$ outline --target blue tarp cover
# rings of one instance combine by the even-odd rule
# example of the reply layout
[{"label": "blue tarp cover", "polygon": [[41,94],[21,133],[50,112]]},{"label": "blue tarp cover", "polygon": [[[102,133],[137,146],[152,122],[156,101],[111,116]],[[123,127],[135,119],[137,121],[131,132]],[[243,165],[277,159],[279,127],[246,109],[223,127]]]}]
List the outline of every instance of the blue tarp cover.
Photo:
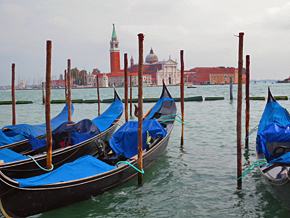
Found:
[{"label": "blue tarp cover", "polygon": [[[120,154],[124,154],[125,158],[130,158],[134,156],[138,153],[138,122],[136,121],[131,121],[126,123],[120,128],[116,131],[109,141],[110,143],[111,148],[113,149],[115,153]],[[165,129],[155,120],[144,120],[143,123],[143,149],[147,148],[146,147],[147,133],[148,130],[150,136],[156,138],[156,135],[160,135],[163,138],[167,133]]]},{"label": "blue tarp cover", "polygon": [[107,110],[99,116],[92,120],[94,122],[101,132],[102,132],[108,129],[114,121],[123,111],[123,104],[121,100],[115,100]]},{"label": "blue tarp cover", "polygon": [[[75,122],[69,121],[65,122],[58,127],[53,131],[52,132],[53,143],[55,143],[55,139],[58,142],[62,142],[64,137],[68,140],[69,136],[69,132],[71,132],[71,141],[70,145],[74,145],[84,141],[100,133],[100,131],[96,125],[95,124],[95,123],[88,119],[84,119],[75,124],[74,123]],[[29,142],[31,146],[32,151],[33,150],[46,146],[46,139],[37,139],[33,136],[29,136]],[[66,126],[69,124],[73,124],[75,125],[72,125]]]},{"label": "blue tarp cover", "polygon": [[159,99],[150,112],[145,118],[145,120],[147,120],[151,119],[154,115],[155,113],[159,111],[161,107],[163,102],[166,101],[174,101],[174,99],[165,97],[160,99]]},{"label": "blue tarp cover", "polygon": [[[34,125],[22,124],[7,126],[3,127],[0,131],[0,146],[10,144],[27,139],[29,135],[31,135],[35,137],[38,136],[47,134],[46,133],[46,124],[44,123],[45,124]],[[66,104],[62,111],[55,117],[51,120],[51,129],[52,131],[68,119],[68,104]],[[7,131],[3,132],[4,127],[9,129],[13,131]],[[71,114],[72,113],[73,114],[74,109],[72,104]]]},{"label": "blue tarp cover", "polygon": [[263,131],[266,126],[270,123],[275,123],[280,124],[284,126],[290,124],[290,118],[289,114],[285,108],[284,108],[277,102],[272,101],[272,102],[267,103],[264,111],[259,124],[258,134],[262,131]]},{"label": "blue tarp cover", "polygon": [[265,157],[271,159],[275,158],[274,157],[273,154],[270,154],[267,148],[266,143],[269,142],[290,142],[290,124],[289,124],[285,126],[280,124],[275,123],[271,123],[266,126],[266,127],[261,133],[257,135],[257,152],[260,153],[265,153]]},{"label": "blue tarp cover", "polygon": [[290,152],[288,152],[278,158],[274,159],[269,162],[267,166],[271,166],[269,165],[276,163],[286,164],[290,164]]},{"label": "blue tarp cover", "polygon": [[28,157],[13,151],[7,148],[0,150],[0,160],[3,160],[5,164],[6,163],[22,160],[29,159]]},{"label": "blue tarp cover", "polygon": [[73,162],[65,164],[51,172],[41,175],[24,179],[13,179],[19,183],[20,187],[31,187],[56,183],[63,182],[71,181],[79,179],[85,178],[103,173],[112,170],[116,169],[116,167],[110,165],[104,162],[89,155],[87,155],[77,159]]}]

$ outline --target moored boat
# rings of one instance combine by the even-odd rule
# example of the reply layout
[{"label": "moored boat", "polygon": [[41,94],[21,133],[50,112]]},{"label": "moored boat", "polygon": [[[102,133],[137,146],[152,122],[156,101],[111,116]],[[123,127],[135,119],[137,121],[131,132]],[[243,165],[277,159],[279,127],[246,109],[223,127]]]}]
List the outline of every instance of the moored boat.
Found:
[{"label": "moored boat", "polygon": [[[95,156],[84,156],[71,163],[64,164],[62,167],[47,174],[36,177],[24,179],[13,179],[6,176],[4,172],[0,171],[0,204],[2,213],[6,216],[11,216],[24,217],[45,212],[79,202],[101,194],[125,183],[132,179],[137,175],[137,171],[133,168],[137,166],[137,141],[135,140],[137,136],[138,128],[135,121],[130,121],[123,125],[113,136],[109,141],[111,144],[100,147],[99,153]],[[143,166],[145,170],[159,159],[164,152],[168,144],[169,138],[174,125],[174,121],[176,114],[176,105],[165,85],[164,85],[162,94],[159,100],[144,119],[143,126]],[[118,161],[115,166],[114,159]]]},{"label": "moored boat", "polygon": [[259,167],[260,174],[265,182],[270,185],[274,194],[282,203],[286,210],[290,210],[290,148],[290,116],[287,110],[278,103],[272,95],[269,88],[268,91],[268,100],[259,124],[256,142],[256,154],[257,162],[263,161]]},{"label": "moored boat", "polygon": [[[30,146],[28,140],[29,136],[33,136],[39,138],[43,138],[46,133],[46,125],[45,123],[43,124],[31,125],[27,124],[23,124],[11,125],[3,127],[0,131],[0,150],[3,149],[8,148],[16,152],[24,152],[30,149]],[[55,117],[51,120],[51,125],[52,131],[54,130],[60,125],[68,120],[68,104],[66,104],[62,111]],[[73,104],[72,103],[71,111],[71,115],[73,114],[74,110]]]},{"label": "moored boat", "polygon": [[[62,124],[52,132],[53,140],[52,162],[54,169],[58,168],[65,163],[73,161],[82,156],[94,154],[98,152],[95,140],[99,139],[106,140],[112,136],[116,129],[123,113],[123,104],[116,90],[114,90],[115,100],[106,111],[99,116],[91,120],[86,119],[76,123],[69,121]],[[0,170],[8,176],[14,178],[24,178],[39,175],[46,172],[41,166],[46,166],[46,143],[45,139],[37,139],[33,137],[29,137],[29,150],[21,153],[16,152],[7,148],[0,150],[0,160],[4,160],[4,163],[0,164]]]}]

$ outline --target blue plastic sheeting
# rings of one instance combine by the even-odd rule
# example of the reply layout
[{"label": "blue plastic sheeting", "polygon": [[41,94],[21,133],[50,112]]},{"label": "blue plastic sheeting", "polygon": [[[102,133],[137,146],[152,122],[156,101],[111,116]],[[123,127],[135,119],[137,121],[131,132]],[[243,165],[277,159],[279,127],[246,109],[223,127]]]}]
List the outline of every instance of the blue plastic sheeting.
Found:
[{"label": "blue plastic sheeting", "polygon": [[[45,124],[34,125],[22,124],[7,126],[3,127],[0,131],[0,146],[10,144],[27,139],[29,135],[31,135],[35,137],[38,136],[47,134],[46,133],[46,124],[44,123]],[[57,127],[68,119],[68,104],[66,104],[62,111],[55,117],[51,120],[51,129],[52,131],[57,128]],[[3,132],[4,127],[9,129],[13,131],[7,131]],[[74,109],[72,104],[71,114],[72,113],[73,114]]]},{"label": "blue plastic sheeting", "polygon": [[[120,154],[124,154],[125,158],[130,158],[134,156],[138,153],[138,122],[136,121],[131,121],[126,123],[122,126],[122,127],[117,130],[109,141],[110,143],[111,148],[113,149],[115,153]],[[156,135],[160,135],[163,138],[167,133],[165,129],[155,120],[144,120],[143,123],[143,149],[147,148],[146,147],[147,133],[148,130],[150,136],[156,138]]]},{"label": "blue plastic sheeting", "polygon": [[271,160],[268,164],[269,167],[270,165],[275,163],[286,164],[290,164],[290,152],[288,152],[278,158]]},{"label": "blue plastic sheeting", "polygon": [[[66,141],[70,141],[69,136],[71,140],[70,145],[74,145],[84,141],[100,133],[100,131],[96,125],[95,124],[95,123],[88,119],[83,119],[85,120],[82,120],[77,123],[70,121],[65,122],[53,131],[52,132],[53,143],[55,144],[57,142],[63,142],[66,138]],[[29,142],[31,146],[32,151],[33,150],[46,146],[46,140],[44,139],[37,139],[33,136],[29,136]],[[73,125],[66,126],[69,124],[75,124]]]},{"label": "blue plastic sheeting", "polygon": [[95,136],[96,135],[98,134],[82,133],[81,134],[74,130],[72,130],[71,135],[71,137],[72,145],[76,145],[77,144],[85,141]]},{"label": "blue plastic sheeting", "polygon": [[123,104],[121,100],[115,100],[107,110],[99,116],[92,120],[97,126],[101,132],[102,132],[108,129],[115,120],[123,111]]},{"label": "blue plastic sheeting", "polygon": [[289,114],[285,108],[284,108],[277,102],[272,101],[272,102],[267,103],[261,119],[260,122],[258,132],[257,134],[264,130],[265,127],[270,123],[277,123],[282,125],[285,126],[289,124],[290,124],[290,118]]},{"label": "blue plastic sheeting", "polygon": [[28,159],[29,159],[28,157],[13,151],[7,148],[0,150],[0,160],[2,160],[5,162],[3,163],[8,163],[12,162],[17,161]]},{"label": "blue plastic sheeting", "polygon": [[154,115],[155,113],[159,111],[161,107],[163,102],[166,101],[172,101],[173,103],[174,99],[165,97],[160,99],[159,99],[150,112],[145,118],[145,120],[147,120],[151,119]]},{"label": "blue plastic sheeting", "polygon": [[116,169],[116,167],[110,165],[104,162],[89,155],[87,155],[77,159],[73,162],[65,164],[51,172],[41,175],[33,177],[22,179],[13,179],[19,183],[20,187],[32,187],[51,184],[62,182],[66,182],[75,180],[85,178],[103,173]]},{"label": "blue plastic sheeting", "polygon": [[269,153],[269,152],[266,145],[267,142],[289,142],[290,140],[290,124],[289,124],[286,126],[284,126],[280,124],[275,123],[271,123],[266,126],[266,127],[261,133],[257,135],[257,152],[260,153],[265,153],[265,157],[269,159],[271,159],[275,158],[273,154]]}]

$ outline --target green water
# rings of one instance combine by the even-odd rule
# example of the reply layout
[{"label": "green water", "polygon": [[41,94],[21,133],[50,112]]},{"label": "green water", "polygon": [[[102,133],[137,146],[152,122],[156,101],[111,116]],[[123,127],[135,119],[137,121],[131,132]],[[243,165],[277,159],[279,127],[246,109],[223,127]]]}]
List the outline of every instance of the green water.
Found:
[{"label": "green water", "polygon": [[[199,86],[195,89],[185,89],[185,97],[196,96],[200,95],[204,97],[226,97],[223,101],[185,102],[185,128],[184,147],[180,147],[181,124],[177,123],[174,128],[166,151],[162,158],[149,168],[144,174],[142,187],[137,185],[137,179],[102,195],[72,206],[33,216],[42,218],[51,217],[289,217],[290,215],[272,195],[270,190],[261,180],[259,173],[255,170],[243,178],[243,188],[239,191],[236,186],[236,134],[237,86],[233,87],[234,101],[229,101],[229,86]],[[17,123],[25,123],[36,124],[45,122],[41,90],[24,90],[16,92],[16,100],[30,100],[35,103],[28,105],[16,105]],[[274,96],[290,96],[290,85],[286,84],[250,84],[250,96],[260,96],[267,97],[267,88],[269,85]],[[78,121],[84,118],[94,118],[97,114],[97,104],[74,104],[75,112],[73,116],[73,121]],[[267,101],[250,101],[250,130],[257,125]],[[255,161],[255,132],[250,138],[249,150],[243,149],[243,172]],[[96,89],[87,89],[77,90],[73,89],[72,94],[72,99],[96,99]],[[1,126],[11,125],[11,105],[0,105]],[[162,87],[144,87],[144,98],[155,98],[160,96]],[[100,89],[101,99],[113,98],[113,88]],[[51,117],[57,115],[64,105],[53,104],[51,108]],[[52,99],[64,99],[63,90],[52,90]],[[0,91],[0,101],[11,100],[11,94],[7,91]],[[179,86],[168,87],[173,97],[179,97]],[[279,101],[282,106],[290,109],[290,101]],[[145,111],[149,110],[155,103],[147,103],[143,106]],[[244,134],[245,101],[243,102],[243,138]],[[124,94],[123,88],[116,88],[122,98]],[[133,87],[133,98],[137,98],[137,88]],[[105,110],[110,104],[101,104],[101,111]],[[180,116],[180,104],[177,102],[178,113]]]}]

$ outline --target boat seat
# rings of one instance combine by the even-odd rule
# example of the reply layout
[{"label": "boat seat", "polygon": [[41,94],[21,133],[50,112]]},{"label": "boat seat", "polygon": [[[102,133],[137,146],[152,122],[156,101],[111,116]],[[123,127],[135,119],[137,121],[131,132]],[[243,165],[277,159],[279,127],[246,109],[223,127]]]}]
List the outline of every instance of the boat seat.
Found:
[{"label": "boat seat", "polygon": [[269,153],[273,154],[275,150],[277,150],[278,147],[283,147],[287,150],[285,151],[288,152],[290,151],[290,142],[267,142],[266,145],[268,149]]},{"label": "boat seat", "polygon": [[110,165],[115,165],[120,161],[125,161],[127,158],[123,155],[125,154],[115,154],[113,155],[107,156],[101,159],[104,162]]}]

